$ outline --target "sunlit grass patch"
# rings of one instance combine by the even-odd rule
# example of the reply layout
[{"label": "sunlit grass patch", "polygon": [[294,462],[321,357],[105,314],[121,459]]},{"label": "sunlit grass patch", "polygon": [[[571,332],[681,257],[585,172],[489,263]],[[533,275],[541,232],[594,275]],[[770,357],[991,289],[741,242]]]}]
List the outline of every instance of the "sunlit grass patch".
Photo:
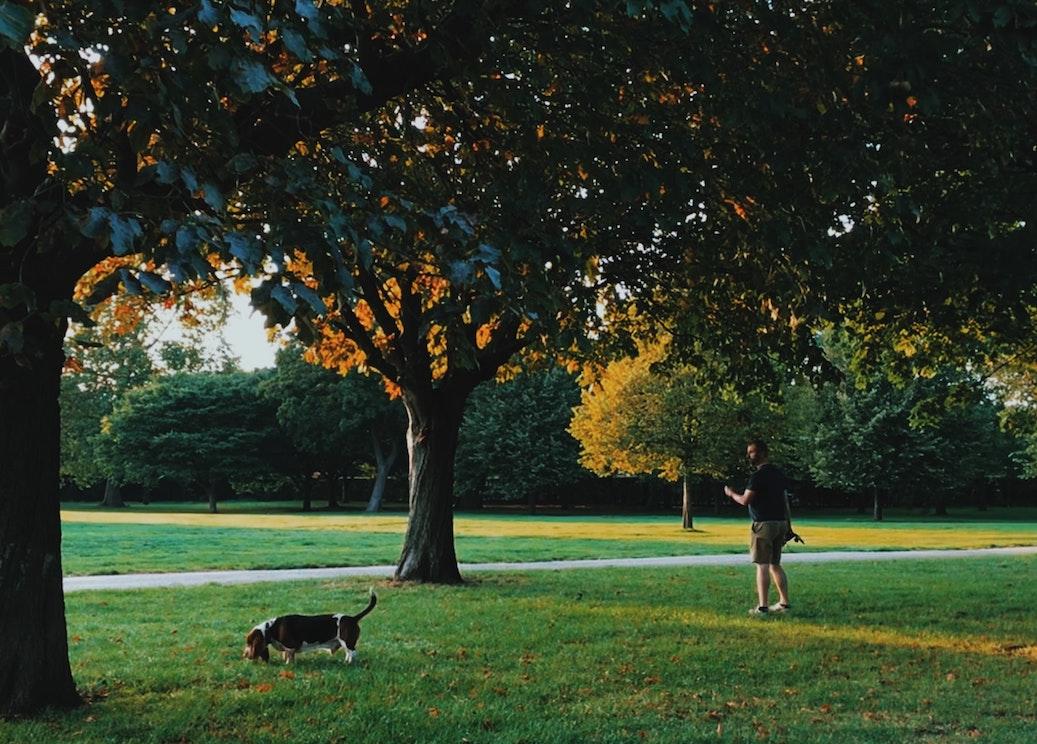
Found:
[{"label": "sunlit grass patch", "polygon": [[[64,570],[69,575],[152,571],[378,565],[393,563],[399,556],[406,527],[405,516],[328,513],[225,513],[175,512],[133,508],[126,511],[79,509],[63,511]],[[592,558],[643,557],[741,552],[747,548],[748,523],[744,517],[699,517],[694,531],[682,531],[677,516],[623,516],[575,517],[463,514],[454,518],[458,558],[465,562],[518,561]],[[1037,522],[894,521],[879,524],[843,518],[797,520],[797,529],[808,543],[792,548],[798,551],[865,549],[974,548],[1037,544]]]},{"label": "sunlit grass patch", "polygon": [[1031,742],[1035,719],[1034,659],[1024,649],[1033,639],[1036,558],[987,559],[790,566],[794,614],[758,620],[745,615],[752,601],[752,567],[613,570],[487,575],[461,587],[378,585],[379,606],[363,623],[359,665],[346,666],[340,655],[306,654],[292,668],[247,663],[240,658],[244,632],[256,621],[283,612],[355,611],[364,605],[368,582],[355,580],[123,592],[88,592],[68,595],[70,646],[77,681],[93,702],[81,710],[0,728],[0,740],[62,742],[159,741],[322,742],[663,742],[726,741],[853,742],[952,741]]}]

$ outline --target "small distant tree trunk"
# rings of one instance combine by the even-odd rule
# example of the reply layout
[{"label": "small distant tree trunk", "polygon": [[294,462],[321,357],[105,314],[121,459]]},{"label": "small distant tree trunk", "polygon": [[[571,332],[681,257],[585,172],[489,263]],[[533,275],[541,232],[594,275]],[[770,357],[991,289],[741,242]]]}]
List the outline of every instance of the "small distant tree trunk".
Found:
[{"label": "small distant tree trunk", "polygon": [[210,513],[218,513],[217,504],[217,483],[215,477],[210,477],[207,483],[206,492],[208,500],[209,510]]},{"label": "small distant tree trunk", "polygon": [[987,511],[988,507],[988,500],[986,495],[988,484],[986,483],[981,483],[981,484],[973,486],[973,498],[979,511]]},{"label": "small distant tree trunk", "polygon": [[693,530],[693,500],[689,473],[685,470],[682,476],[682,528],[686,530]]},{"label": "small distant tree trunk", "polygon": [[532,515],[536,514],[537,504],[537,496],[535,491],[531,491],[528,495],[527,500],[528,513]]},{"label": "small distant tree trunk", "polygon": [[328,510],[334,510],[339,508],[336,491],[335,484],[331,483],[328,488]]},{"label": "small distant tree trunk", "polygon": [[881,497],[881,490],[877,487],[872,487],[873,495],[873,517],[874,521],[883,521],[883,509]]},{"label": "small distant tree trunk", "polygon": [[948,512],[947,511],[946,496],[942,494],[935,497],[934,506],[934,515],[939,516],[946,516]]},{"label": "small distant tree trunk", "polygon": [[372,431],[371,436],[376,462],[376,474],[366,511],[371,513],[380,511],[388,476],[399,454],[400,448],[396,438],[392,436],[388,453],[386,453],[376,432]]},{"label": "small distant tree trunk", "polygon": [[350,477],[344,474],[341,478],[340,484],[339,504],[344,505],[348,503],[348,495],[350,483]]},{"label": "small distant tree trunk", "polygon": [[104,494],[101,506],[113,508],[120,508],[125,506],[122,494],[121,487],[110,478],[106,480]]}]

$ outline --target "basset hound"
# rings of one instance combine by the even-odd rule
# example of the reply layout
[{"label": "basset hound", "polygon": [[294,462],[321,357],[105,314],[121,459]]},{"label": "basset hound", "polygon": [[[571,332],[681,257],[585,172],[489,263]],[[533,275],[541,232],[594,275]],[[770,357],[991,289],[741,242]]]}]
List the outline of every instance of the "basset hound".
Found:
[{"label": "basset hound", "polygon": [[261,659],[269,663],[269,645],[281,652],[286,664],[291,663],[296,653],[316,649],[326,649],[331,655],[341,646],[345,651],[345,662],[352,663],[357,656],[356,647],[360,634],[359,621],[375,607],[378,599],[372,590],[368,606],[357,615],[331,614],[309,616],[303,615],[284,615],[267,620],[255,626],[247,633],[244,657],[250,660]]}]

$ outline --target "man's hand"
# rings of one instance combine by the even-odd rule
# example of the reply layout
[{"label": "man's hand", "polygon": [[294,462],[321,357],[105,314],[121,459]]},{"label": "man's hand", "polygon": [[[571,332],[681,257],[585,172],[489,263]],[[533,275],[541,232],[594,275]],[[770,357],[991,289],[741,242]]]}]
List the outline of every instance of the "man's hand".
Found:
[{"label": "man's hand", "polygon": [[724,494],[730,498],[734,498],[735,494],[735,493],[729,486],[725,485],[724,488]]}]

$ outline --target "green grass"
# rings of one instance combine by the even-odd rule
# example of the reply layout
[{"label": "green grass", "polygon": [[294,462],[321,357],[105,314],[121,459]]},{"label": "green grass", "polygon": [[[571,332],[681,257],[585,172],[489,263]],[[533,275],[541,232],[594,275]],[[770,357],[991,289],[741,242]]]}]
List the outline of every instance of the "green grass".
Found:
[{"label": "green grass", "polygon": [[358,665],[345,666],[340,655],[303,654],[292,668],[248,663],[240,658],[244,632],[257,621],[282,612],[355,611],[364,606],[367,583],[355,580],[72,594],[66,597],[74,674],[90,704],[69,713],[52,712],[35,721],[0,724],[2,742],[351,742],[443,742],[558,743],[745,741],[824,742],[1032,742],[1037,725],[1037,649],[1033,632],[1037,590],[1037,557],[797,565],[790,569],[795,614],[756,620],[745,616],[751,600],[751,568],[636,569],[485,575],[461,587],[378,585],[379,607],[364,621]]},{"label": "green grass", "polygon": [[[399,557],[407,517],[399,514],[375,515],[289,511],[285,505],[268,505],[265,511],[252,502],[213,516],[186,505],[155,505],[124,510],[100,510],[93,506],[63,510],[63,568],[67,575],[218,569],[272,568],[393,564]],[[537,516],[463,513],[455,517],[456,549],[461,562],[514,561],[734,553],[746,551],[748,530],[745,515],[696,518],[696,531],[683,532],[677,516]],[[959,514],[941,519],[895,514],[881,524],[853,515],[796,518],[797,529],[808,542],[794,550],[876,550],[980,547],[1037,544],[1037,523],[1029,512],[997,510],[997,518],[976,519],[996,512]]]}]

